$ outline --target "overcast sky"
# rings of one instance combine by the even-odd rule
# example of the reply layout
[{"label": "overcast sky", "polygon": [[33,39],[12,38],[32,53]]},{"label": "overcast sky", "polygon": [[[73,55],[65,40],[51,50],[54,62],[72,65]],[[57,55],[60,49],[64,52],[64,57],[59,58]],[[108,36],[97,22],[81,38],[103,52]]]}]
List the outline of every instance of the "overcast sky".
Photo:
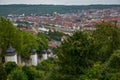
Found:
[{"label": "overcast sky", "polygon": [[0,0],[0,4],[49,4],[62,5],[84,5],[97,4],[120,4],[120,0]]}]

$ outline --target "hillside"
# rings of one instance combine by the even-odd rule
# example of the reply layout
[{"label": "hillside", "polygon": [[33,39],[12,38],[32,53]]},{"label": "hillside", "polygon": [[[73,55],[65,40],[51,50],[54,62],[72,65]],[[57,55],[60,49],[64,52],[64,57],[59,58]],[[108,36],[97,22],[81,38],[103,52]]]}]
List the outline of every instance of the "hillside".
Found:
[{"label": "hillside", "polygon": [[18,4],[20,5],[0,5],[0,16],[7,16],[9,14],[23,14],[23,13],[27,15],[34,14],[39,15],[48,14],[52,14],[53,12],[64,13],[76,12],[81,10],[94,9],[104,9],[116,7],[120,7],[120,5],[95,5],[81,6],[74,6],[70,5],[72,6],[58,5],[22,5]]}]

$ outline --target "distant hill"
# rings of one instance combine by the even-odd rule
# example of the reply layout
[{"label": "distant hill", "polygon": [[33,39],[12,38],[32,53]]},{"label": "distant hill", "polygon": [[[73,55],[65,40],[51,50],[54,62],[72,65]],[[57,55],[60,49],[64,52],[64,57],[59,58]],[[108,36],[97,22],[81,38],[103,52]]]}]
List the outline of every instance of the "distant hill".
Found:
[{"label": "distant hill", "polygon": [[52,14],[54,12],[62,13],[66,13],[77,12],[79,10],[95,9],[103,9],[116,7],[120,7],[120,5],[95,5],[81,6],[74,6],[70,5],[72,6],[58,5],[0,5],[0,16],[7,16],[9,14],[23,14],[24,13],[26,15],[34,14],[39,15],[48,14]]}]

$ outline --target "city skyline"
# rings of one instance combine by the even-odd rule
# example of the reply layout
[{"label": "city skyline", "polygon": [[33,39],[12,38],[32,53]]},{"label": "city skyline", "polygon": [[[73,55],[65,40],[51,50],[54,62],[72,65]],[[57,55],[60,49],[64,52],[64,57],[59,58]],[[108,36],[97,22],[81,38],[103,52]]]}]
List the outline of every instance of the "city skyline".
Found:
[{"label": "city skyline", "polygon": [[0,0],[0,3],[1,5],[4,4],[2,5],[7,4],[46,4],[59,5],[91,5],[94,4],[92,5],[97,4],[108,4],[106,5],[111,4],[115,4],[120,5],[120,0],[80,0],[82,1],[78,0]]}]

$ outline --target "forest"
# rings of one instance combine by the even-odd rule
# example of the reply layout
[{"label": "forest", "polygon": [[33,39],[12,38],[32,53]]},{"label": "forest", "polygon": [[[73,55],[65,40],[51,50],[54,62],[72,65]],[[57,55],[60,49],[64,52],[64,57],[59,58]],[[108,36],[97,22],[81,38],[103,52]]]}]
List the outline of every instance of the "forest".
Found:
[{"label": "forest", "polygon": [[[96,29],[92,31],[88,31],[88,30],[82,32],[80,31],[76,31],[73,35],[68,37],[68,39],[62,42],[61,46],[57,47],[57,54],[56,52],[57,57],[55,58],[50,58],[40,63],[36,66],[19,66],[15,63],[13,62],[9,62],[4,64],[0,62],[0,79],[3,80],[120,80],[120,30],[116,24],[111,24],[106,22],[102,22],[95,25]],[[15,47],[20,55],[23,55],[23,59],[24,58],[29,55],[27,55],[30,48],[35,47],[39,49],[37,50],[40,50],[42,45],[46,43],[44,40],[39,41],[35,39],[41,38],[41,36],[37,36],[22,32],[18,31],[9,20],[2,18],[0,20],[0,43],[1,53],[0,57],[4,57],[5,50],[7,46],[9,43]],[[42,42],[43,42],[43,44],[39,44]],[[22,51],[22,54],[19,53]],[[24,49],[28,48],[27,49],[27,50]]]},{"label": "forest", "polygon": [[84,6],[80,5],[82,6],[76,5],[77,6],[73,5],[66,5],[68,6],[64,5],[27,5],[20,4],[16,5],[0,5],[0,16],[6,16],[10,14],[15,14],[22,15],[20,14],[31,15],[31,14],[38,15],[43,15],[48,14],[52,15],[54,13],[52,12],[64,13],[62,14],[67,13],[74,13],[78,12],[82,10],[95,9],[104,9],[111,8],[120,7],[120,5],[85,5],[87,6],[83,5]]}]

